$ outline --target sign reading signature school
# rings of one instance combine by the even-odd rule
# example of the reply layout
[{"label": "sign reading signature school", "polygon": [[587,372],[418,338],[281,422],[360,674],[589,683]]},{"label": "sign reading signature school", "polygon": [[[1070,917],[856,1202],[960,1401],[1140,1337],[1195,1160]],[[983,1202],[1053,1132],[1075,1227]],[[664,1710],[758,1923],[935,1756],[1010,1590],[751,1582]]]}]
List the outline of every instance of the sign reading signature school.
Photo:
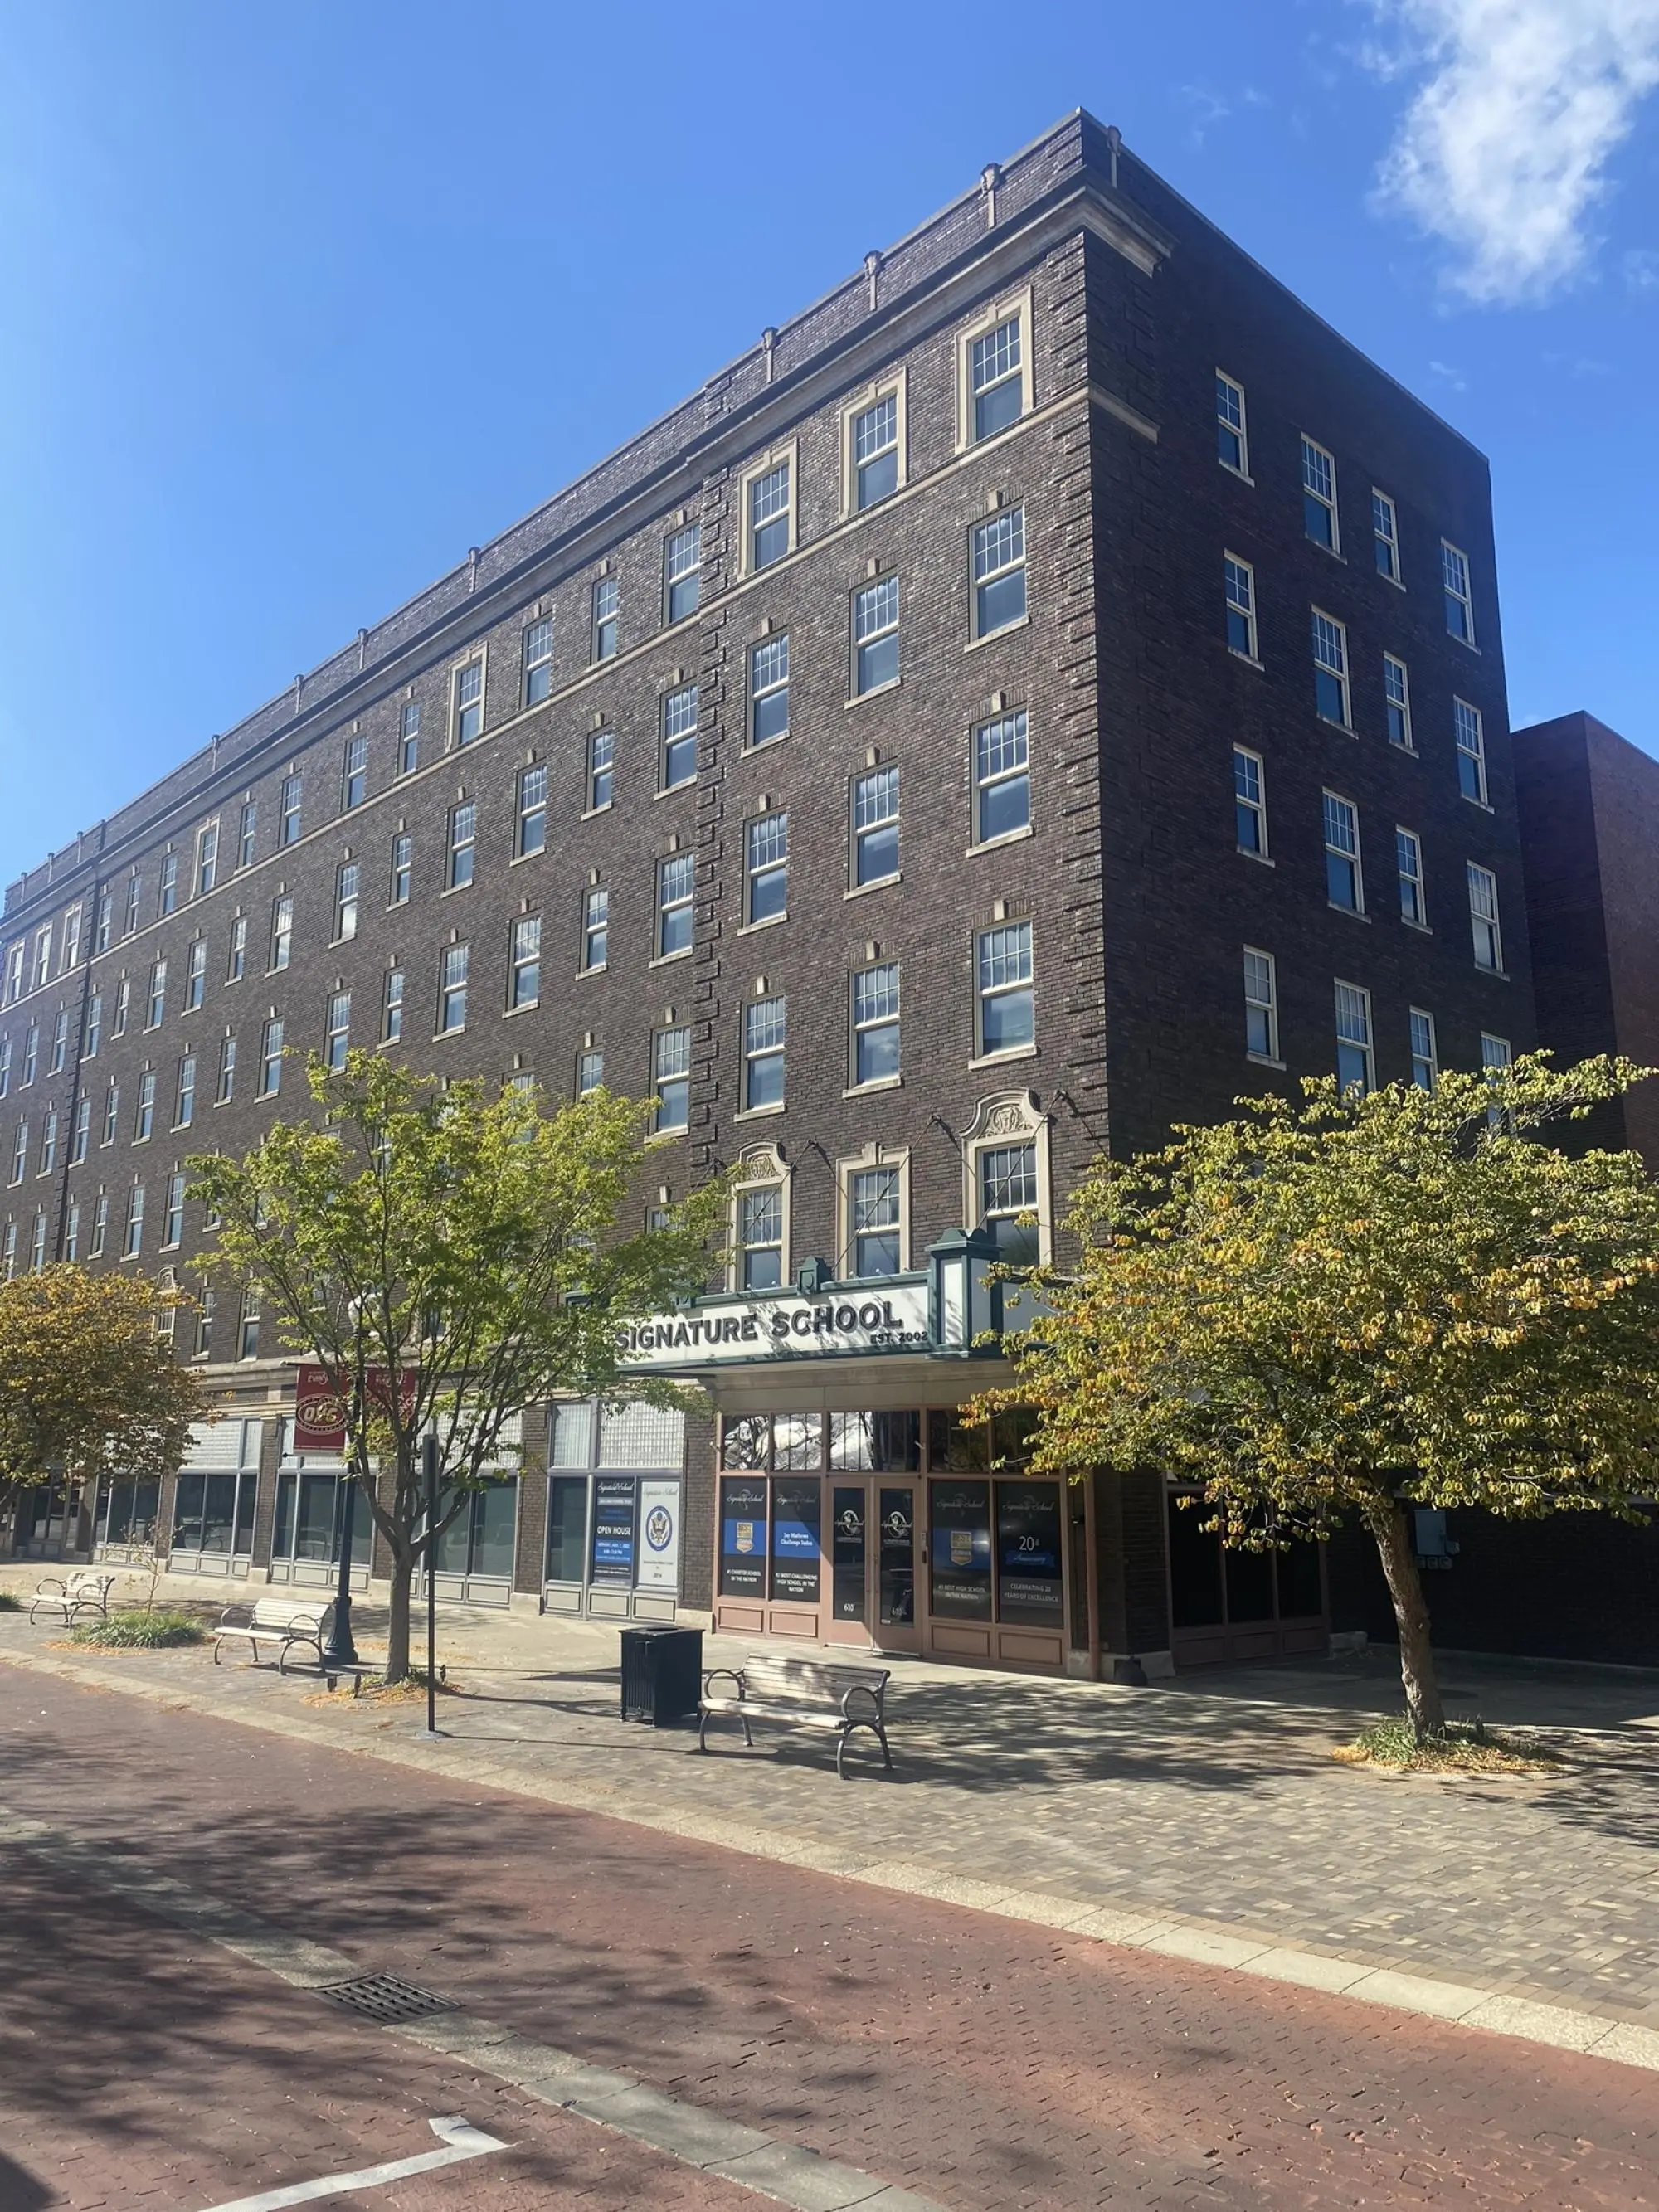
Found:
[{"label": "sign reading signature school", "polygon": [[890,1282],[867,1294],[853,1289],[808,1297],[792,1292],[762,1298],[714,1300],[637,1324],[627,1333],[623,1364],[629,1368],[669,1369],[890,1351],[922,1352],[929,1349],[927,1285],[919,1282]]}]

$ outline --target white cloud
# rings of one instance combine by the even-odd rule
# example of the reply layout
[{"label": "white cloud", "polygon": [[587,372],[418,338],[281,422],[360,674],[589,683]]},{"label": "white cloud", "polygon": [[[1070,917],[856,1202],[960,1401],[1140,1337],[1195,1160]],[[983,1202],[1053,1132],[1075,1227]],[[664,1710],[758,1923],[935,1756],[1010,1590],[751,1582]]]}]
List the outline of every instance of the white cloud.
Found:
[{"label": "white cloud", "polygon": [[1455,249],[1443,283],[1478,303],[1505,305],[1541,299],[1582,271],[1591,253],[1589,212],[1606,191],[1605,165],[1629,131],[1639,101],[1659,83],[1659,0],[1371,0],[1377,15],[1403,41],[1403,51],[1372,61],[1383,75],[1425,71],[1382,169],[1379,197]]}]

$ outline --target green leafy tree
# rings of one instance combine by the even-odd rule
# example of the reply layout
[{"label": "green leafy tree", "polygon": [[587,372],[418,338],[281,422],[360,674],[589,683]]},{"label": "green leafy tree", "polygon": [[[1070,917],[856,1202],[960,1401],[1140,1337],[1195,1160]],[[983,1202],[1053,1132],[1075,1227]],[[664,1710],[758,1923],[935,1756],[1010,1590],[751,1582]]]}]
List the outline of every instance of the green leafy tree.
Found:
[{"label": "green leafy tree", "polygon": [[113,1474],[156,1478],[179,1467],[192,1424],[210,1417],[194,1375],[177,1365],[155,1324],[158,1308],[184,1303],[140,1278],[111,1273],[94,1274],[73,1263],[61,1263],[0,1283],[0,1514],[14,1511],[23,1491],[67,1474],[89,1481]]},{"label": "green leafy tree", "polygon": [[[388,1680],[407,1674],[413,1571],[504,1454],[503,1431],[521,1409],[566,1392],[680,1401],[670,1387],[635,1385],[619,1373],[626,1326],[704,1286],[726,1201],[722,1186],[710,1185],[673,1210],[665,1224],[629,1235],[621,1227],[646,1159],[649,1106],[599,1091],[544,1115],[532,1092],[465,1080],[447,1086],[356,1049],[337,1073],[313,1060],[307,1073],[317,1120],[275,1125],[242,1160],[214,1154],[192,1159],[192,1192],[220,1221],[211,1266],[234,1285],[255,1285],[286,1346],[322,1368],[345,1413],[346,1457],[392,1555]],[[435,1434],[445,1511],[427,1528],[421,1438]]]},{"label": "green leafy tree", "polygon": [[1071,1214],[1082,1255],[1073,1272],[1035,1276],[1036,1314],[1027,1334],[1007,1340],[1018,1381],[985,1403],[1037,1409],[1036,1465],[1050,1472],[1153,1467],[1196,1486],[1208,1526],[1232,1547],[1267,1549],[1357,1518],[1376,1542],[1397,1620],[1407,1709],[1419,1738],[1444,1727],[1408,1508],[1475,1506],[1514,1517],[1595,1506],[1634,1518],[1659,1474],[1659,1189],[1634,1153],[1569,1155],[1545,1133],[1628,1088],[1644,1071],[1603,1058],[1559,1073],[1539,1054],[1484,1075],[1443,1073],[1433,1094],[1408,1085],[1341,1097],[1333,1079],[1304,1082],[1304,1101],[1240,1100],[1238,1117],[1211,1127],[1179,1127],[1168,1148],[1124,1164],[1097,1164]]}]

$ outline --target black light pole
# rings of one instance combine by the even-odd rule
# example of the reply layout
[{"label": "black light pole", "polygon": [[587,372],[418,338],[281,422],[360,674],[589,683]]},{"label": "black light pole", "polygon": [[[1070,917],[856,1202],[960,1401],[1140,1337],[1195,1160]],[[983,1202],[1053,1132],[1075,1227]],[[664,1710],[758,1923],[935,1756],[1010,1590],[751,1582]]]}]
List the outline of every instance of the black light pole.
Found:
[{"label": "black light pole", "polygon": [[435,1691],[435,1537],[438,1498],[438,1442],[435,1433],[429,1433],[422,1439],[427,1511],[426,1583],[427,1587],[427,1736],[437,1737]]},{"label": "black light pole", "polygon": [[343,1477],[344,1491],[341,1516],[340,1554],[337,1583],[330,1638],[320,1659],[324,1670],[356,1668],[361,1663],[353,1639],[350,1580],[356,1478],[349,1467]]}]

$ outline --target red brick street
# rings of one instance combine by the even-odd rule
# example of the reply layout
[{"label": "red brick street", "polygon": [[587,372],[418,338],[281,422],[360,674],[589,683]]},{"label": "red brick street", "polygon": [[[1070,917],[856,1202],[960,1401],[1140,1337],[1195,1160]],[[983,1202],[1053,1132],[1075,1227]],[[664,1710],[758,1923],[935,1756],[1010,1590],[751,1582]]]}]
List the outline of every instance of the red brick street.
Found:
[{"label": "red brick street", "polygon": [[154,2205],[180,2212],[434,2149],[430,2118],[457,2113],[514,2146],[512,2152],[328,2202],[381,2212],[568,2205],[727,2208],[757,2197],[335,2008],[98,1882],[99,1859],[171,1877],[375,1972],[396,1973],[501,2025],[961,2212],[1092,2207],[1434,2205],[1620,2212],[1659,2204],[1659,2085],[1652,2073],[1205,1969],[714,1849],[53,1680],[4,1670],[0,1816],[38,1820],[94,1858],[82,1868],[1,1843],[0,2210]]}]

